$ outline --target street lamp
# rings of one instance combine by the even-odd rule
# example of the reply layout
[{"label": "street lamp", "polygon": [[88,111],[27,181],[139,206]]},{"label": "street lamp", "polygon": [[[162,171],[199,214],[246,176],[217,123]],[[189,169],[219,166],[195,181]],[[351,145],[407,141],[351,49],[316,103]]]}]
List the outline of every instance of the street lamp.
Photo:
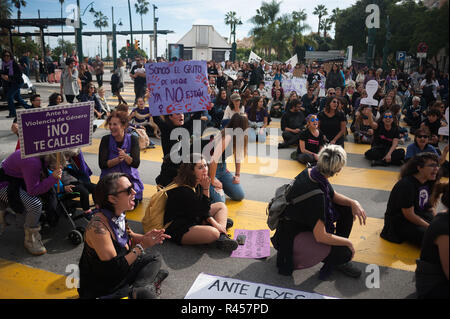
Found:
[{"label": "street lamp", "polygon": [[155,13],[156,9],[158,9],[158,7],[157,6],[153,4],[153,8],[154,24],[154,48],[155,62],[157,62],[157,26],[158,18],[156,18]]},{"label": "street lamp", "polygon": [[90,10],[89,10],[91,13],[95,11],[93,7],[94,1],[93,1],[87,5],[83,12],[83,14],[80,14],[80,0],[77,0],[78,20],[78,28],[76,28],[76,38],[78,57],[79,62],[80,64],[83,60],[82,38],[82,25],[81,16],[84,16],[85,12],[86,12],[87,8],[91,6]]},{"label": "street lamp", "polygon": [[[117,67],[117,50],[116,31],[116,24],[114,20],[114,9],[112,6],[112,41],[113,61],[113,65],[114,71]],[[120,26],[122,26],[123,25],[121,21],[121,19],[119,19],[117,24]]]}]

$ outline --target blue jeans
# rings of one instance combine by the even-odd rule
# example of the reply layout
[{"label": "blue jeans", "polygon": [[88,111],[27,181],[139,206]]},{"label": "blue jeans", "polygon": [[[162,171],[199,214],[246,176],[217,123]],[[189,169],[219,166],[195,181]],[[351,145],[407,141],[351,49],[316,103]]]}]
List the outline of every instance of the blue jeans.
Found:
[{"label": "blue jeans", "polygon": [[228,171],[226,167],[226,163],[218,163],[215,178],[221,182],[223,186],[223,190],[225,194],[219,194],[211,184],[210,189],[210,197],[213,203],[220,202],[225,203],[225,195],[229,196],[231,200],[237,201],[241,201],[245,196],[243,189],[241,184],[233,184],[233,175]]},{"label": "blue jeans", "polygon": [[261,128],[249,128],[248,133],[248,141],[250,142],[254,142],[258,141],[258,143],[265,143],[266,141],[266,132],[264,128],[262,134],[260,132]]},{"label": "blue jeans", "polygon": [[30,108],[31,106],[25,102],[22,98],[20,94],[20,89],[23,85],[24,84],[17,85],[19,84],[12,84],[7,90],[6,97],[7,97],[9,112],[9,116],[15,117],[16,116],[16,112],[15,101],[16,100],[25,108]]}]

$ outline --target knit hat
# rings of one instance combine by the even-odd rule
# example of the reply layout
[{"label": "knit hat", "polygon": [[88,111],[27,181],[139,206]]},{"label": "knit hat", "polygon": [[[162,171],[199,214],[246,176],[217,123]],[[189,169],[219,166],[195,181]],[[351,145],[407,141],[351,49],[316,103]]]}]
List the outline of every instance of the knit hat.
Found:
[{"label": "knit hat", "polygon": [[240,100],[241,100],[241,98],[239,94],[237,93],[233,93],[230,98],[231,101]]}]

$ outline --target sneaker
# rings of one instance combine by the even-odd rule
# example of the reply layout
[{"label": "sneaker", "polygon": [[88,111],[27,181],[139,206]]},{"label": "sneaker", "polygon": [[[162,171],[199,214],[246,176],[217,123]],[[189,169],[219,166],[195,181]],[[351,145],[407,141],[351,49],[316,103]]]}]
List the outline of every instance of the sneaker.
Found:
[{"label": "sneaker", "polygon": [[154,285],[157,290],[159,290],[161,285],[164,280],[168,277],[169,273],[167,270],[161,269],[160,269],[157,274],[154,281]]},{"label": "sneaker", "polygon": [[227,218],[226,228],[227,230],[233,226],[234,225],[234,221],[230,218]]},{"label": "sneaker", "polygon": [[151,286],[141,287],[137,288],[133,288],[131,292],[129,297],[132,299],[159,299],[159,295],[158,295],[154,286],[153,285]]},{"label": "sneaker", "polygon": [[226,235],[222,233],[217,241],[216,240],[217,248],[218,248],[226,252],[230,252],[230,253],[238,248],[238,244],[237,241],[231,239]]},{"label": "sneaker", "polygon": [[353,263],[349,262],[346,263],[341,265],[336,266],[335,268],[347,276],[353,278],[358,278],[360,277],[362,273],[361,270],[354,266]]}]

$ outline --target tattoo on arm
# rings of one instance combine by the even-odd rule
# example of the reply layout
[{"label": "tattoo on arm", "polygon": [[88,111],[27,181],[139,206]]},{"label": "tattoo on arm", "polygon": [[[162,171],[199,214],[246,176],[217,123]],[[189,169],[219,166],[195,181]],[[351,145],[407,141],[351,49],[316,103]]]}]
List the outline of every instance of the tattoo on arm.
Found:
[{"label": "tattoo on arm", "polygon": [[94,217],[89,223],[87,226],[86,231],[88,231],[93,230],[95,234],[103,235],[107,233],[108,231],[106,227],[99,217]]}]

